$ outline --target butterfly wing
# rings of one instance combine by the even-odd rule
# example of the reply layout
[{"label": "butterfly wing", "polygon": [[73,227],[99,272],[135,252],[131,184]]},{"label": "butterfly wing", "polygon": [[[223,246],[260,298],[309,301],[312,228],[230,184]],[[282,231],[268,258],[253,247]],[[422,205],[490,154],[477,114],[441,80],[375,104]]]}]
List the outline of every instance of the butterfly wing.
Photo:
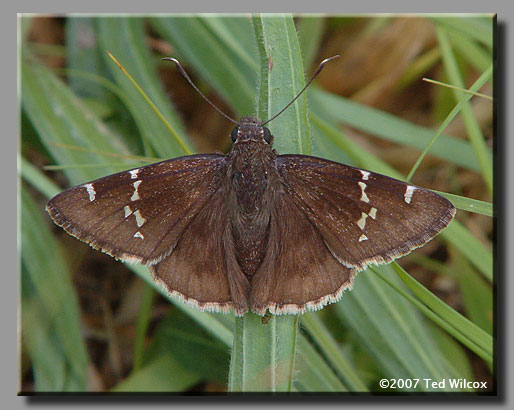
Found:
[{"label": "butterfly wing", "polygon": [[222,186],[209,200],[195,216],[183,232],[173,252],[163,260],[150,268],[156,281],[162,284],[169,293],[177,296],[183,301],[204,311],[227,312],[231,307],[238,316],[248,312],[248,305],[249,283],[239,266],[236,259],[226,204],[226,189]]},{"label": "butterfly wing", "polygon": [[219,188],[223,180],[226,164],[224,155],[211,154],[182,157],[111,175],[64,191],[49,201],[47,209],[54,221],[72,235],[98,249],[118,259],[147,264],[155,264],[171,253],[185,228],[208,200]]},{"label": "butterfly wing", "polygon": [[387,263],[426,243],[446,227],[455,215],[455,208],[448,200],[428,190],[378,174],[315,157],[296,155],[284,155],[277,158],[279,172],[288,192],[294,199],[295,204],[299,207],[320,234],[332,254],[345,266],[363,269],[370,263]]},{"label": "butterfly wing", "polygon": [[296,204],[293,196],[283,192],[275,197],[270,219],[269,236],[270,240],[262,263],[251,279],[251,289],[250,302],[252,311],[263,316],[267,309],[273,314],[293,314],[302,313],[308,310],[317,310],[327,304],[338,300],[346,288],[351,288],[356,270],[341,264],[332,254],[325,243],[322,236],[302,210]]},{"label": "butterfly wing", "polygon": [[268,308],[272,313],[301,313],[307,310],[315,310],[340,298],[344,289],[351,287],[356,273],[371,263],[386,263],[427,242],[448,225],[455,213],[455,209],[449,201],[430,191],[384,176],[315,157],[296,155],[284,155],[277,158],[277,167],[282,186],[282,192],[278,191],[274,200],[270,223],[270,240],[263,262],[251,280],[251,307],[255,313],[264,314]]}]

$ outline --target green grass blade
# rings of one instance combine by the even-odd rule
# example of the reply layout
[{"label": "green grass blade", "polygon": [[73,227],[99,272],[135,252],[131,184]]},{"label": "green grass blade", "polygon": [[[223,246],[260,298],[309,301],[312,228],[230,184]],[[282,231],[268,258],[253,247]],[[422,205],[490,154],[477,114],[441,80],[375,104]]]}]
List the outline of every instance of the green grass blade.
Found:
[{"label": "green grass blade", "polygon": [[463,108],[473,95],[472,93],[478,90],[491,78],[493,68],[492,64],[474,83],[469,90],[471,93],[465,93],[461,92],[461,96],[458,102],[439,127],[433,137],[427,145],[407,176],[406,181],[410,181],[414,173],[417,169],[423,159],[437,139],[441,135],[443,131]]},{"label": "green grass blade", "polygon": [[[488,352],[480,346],[473,340],[469,338],[445,320],[436,314],[430,309],[406,291],[405,291],[389,279],[388,276],[379,270],[375,269],[371,269],[376,275],[401,295],[421,312],[429,319],[446,331],[450,335],[474,352],[486,361],[490,363],[493,357]],[[460,373],[460,369],[453,367],[449,367],[452,371],[450,374],[458,375],[458,377],[463,377]],[[443,363],[448,363],[447,358],[442,358]]]},{"label": "green grass blade", "polygon": [[294,380],[294,386],[298,391],[305,392],[346,392],[351,390],[336,376],[332,369],[316,350],[302,335],[298,339],[296,369],[297,373]]},{"label": "green grass blade", "polygon": [[439,299],[413,278],[403,269],[397,263],[393,263],[393,267],[397,274],[418,299],[428,306],[432,311],[448,323],[463,335],[474,343],[487,353],[489,361],[492,364],[492,353],[493,341],[491,336]]},{"label": "green grass blade", "polygon": [[[305,78],[296,30],[292,19],[288,19],[264,15],[260,20],[254,19],[254,23],[258,28],[258,33],[263,43],[262,50],[266,55],[267,59],[261,62],[261,66],[267,74],[267,102],[260,101],[258,114],[264,121],[273,116],[281,110],[295,98],[305,85]],[[284,112],[277,121],[273,121],[267,125],[275,137],[274,146],[280,154],[293,153],[311,155],[312,149],[307,112],[306,98],[305,94],[298,99]],[[269,60],[272,61],[273,67],[269,72]]]},{"label": "green grass blade", "polygon": [[[366,169],[398,179],[402,179],[403,175],[387,163],[373,155],[356,143],[351,140],[340,130],[332,125],[328,122],[317,115],[311,112],[310,117],[313,129],[315,154],[337,162],[354,164],[356,166]],[[320,145],[329,142],[326,149]],[[340,156],[343,152],[347,158]]]},{"label": "green grass blade", "polygon": [[474,375],[472,366],[470,362],[468,353],[462,345],[445,331],[434,324],[430,327],[435,340],[440,349],[444,353],[445,358],[454,369],[458,369],[458,376],[471,380],[475,377]]},{"label": "green grass blade", "polygon": [[[493,191],[493,185],[492,158],[479,125],[468,102],[464,102],[462,108],[462,117],[467,131],[476,157],[480,166],[481,173],[490,193]],[[457,63],[449,42],[447,33],[441,27],[436,27],[436,32],[442,54],[444,66],[451,83],[461,88],[465,88],[464,82],[458,68]],[[463,93],[457,90],[453,90],[456,101],[466,98]]]},{"label": "green grass blade", "polygon": [[[176,51],[176,57],[193,66],[198,73],[235,109],[238,115],[254,113],[256,95],[255,88],[257,84],[257,50],[255,46],[255,39],[250,20],[246,17],[235,17],[236,22],[229,22],[226,18],[215,16],[208,17],[154,17],[150,19],[152,25],[163,37],[172,44]],[[242,46],[233,40],[241,39]]]},{"label": "green grass blade", "polygon": [[450,249],[455,266],[455,270],[460,289],[462,296],[462,301],[468,317],[488,334],[493,334],[493,307],[494,305],[492,284],[485,281],[484,279],[463,256],[460,252],[455,252]]},{"label": "green grass blade", "polygon": [[238,16],[225,17],[221,16],[204,15],[200,20],[203,25],[209,30],[212,36],[230,52],[232,61],[242,61],[244,68],[240,68],[248,82],[255,81],[255,76],[258,66],[258,62],[256,59],[256,43],[252,25],[249,18],[245,16],[238,17]]},{"label": "green grass blade", "polygon": [[[274,316],[266,326],[262,324],[259,317],[250,312],[241,318],[236,318],[236,323],[229,377],[229,391],[292,391],[298,328],[298,316]],[[254,19],[256,37],[261,39],[261,98],[264,94],[267,98],[260,100],[258,114],[263,117],[268,113],[276,113],[291,101],[304,86],[303,70],[297,36],[291,16],[275,16],[263,15]],[[270,123],[270,128],[276,139],[275,146],[282,146],[281,152],[303,152],[310,147],[307,122],[305,97],[292,105],[283,115],[280,121]],[[273,60],[273,67],[270,73],[268,62]],[[268,90],[263,93],[262,88]]]},{"label": "green grass blade", "polygon": [[51,179],[42,174],[40,170],[33,165],[24,158],[18,155],[18,174],[25,180],[32,185],[36,187],[43,194],[48,198],[52,197],[59,193],[61,190]]},{"label": "green grass blade", "polygon": [[304,66],[307,73],[312,69],[315,69],[318,62],[316,61],[323,35],[326,21],[323,17],[315,16],[302,16],[298,18],[298,34],[302,50]]},{"label": "green grass blade", "polygon": [[[443,82],[438,81],[425,78],[423,78],[424,81],[444,87],[460,90],[461,92],[471,94],[474,96],[478,96],[479,97],[484,98],[490,101],[493,101],[493,97],[485,94],[471,91],[467,89],[460,88]],[[486,71],[490,69],[492,74],[492,66],[488,67],[490,68],[486,68]]]},{"label": "green grass blade", "polygon": [[[317,115],[326,120],[341,122],[359,130],[390,141],[422,150],[426,147],[432,138],[434,133],[431,129],[419,126],[382,111],[356,103],[341,97],[333,95],[324,91],[312,89],[309,95],[310,107]],[[480,168],[470,143],[443,134],[433,146],[431,150],[432,155],[468,169],[478,171]],[[489,150],[487,155],[492,156]]]},{"label": "green grass blade", "polygon": [[458,209],[483,215],[493,217],[494,213],[493,204],[488,202],[478,200],[457,195],[438,191],[433,190],[435,192],[451,201],[454,206]]},{"label": "green grass blade", "polygon": [[492,59],[492,49],[488,50],[484,49],[479,43],[467,37],[461,33],[449,31],[450,39],[452,44],[456,51],[465,58],[467,63],[478,71],[481,72],[485,71],[491,63]]},{"label": "green grass blade", "polygon": [[298,316],[273,316],[267,324],[262,324],[261,317],[251,313],[247,313],[241,318],[236,318],[236,322],[229,376],[229,391],[234,392],[239,391],[243,392],[268,391],[292,391],[294,369],[294,356],[296,348],[298,328]]},{"label": "green grass blade", "polygon": [[[65,29],[66,49],[65,47],[66,69],[74,71],[79,71],[94,76],[104,78],[108,77],[108,69],[105,63],[104,56],[105,50],[101,49],[96,36],[96,19],[93,17],[84,17],[78,18],[71,18],[66,20]],[[93,82],[81,77],[73,76],[68,79],[71,90],[78,96],[85,98],[94,98],[96,101],[107,102],[110,106],[113,102],[114,97],[97,82]]]},{"label": "green grass blade", "polygon": [[192,154],[192,152],[176,131],[171,125],[153,102],[145,92],[134,79],[117,60],[110,52],[106,52],[109,56],[115,63],[129,80],[153,111],[172,136],[176,143],[180,148],[181,152],[186,155]]},{"label": "green grass blade", "polygon": [[119,87],[129,96],[129,109],[137,124],[144,141],[154,149],[158,156],[166,158],[182,155],[193,150],[187,141],[179,136],[184,136],[184,128],[165,93],[156,72],[156,67],[152,64],[153,60],[147,46],[144,41],[144,21],[140,18],[119,18],[103,17],[97,19],[97,36],[102,48],[116,56],[120,63],[134,78],[137,83],[148,95],[150,99],[159,109],[170,124],[174,131],[172,135],[161,119],[148,104],[142,102],[142,97],[140,93],[122,71],[114,64],[106,53],[104,57],[106,64]]},{"label": "green grass blade", "polygon": [[416,81],[431,69],[440,59],[440,50],[436,47],[435,47],[425,52],[415,59],[411,65],[405,71],[400,78],[396,87],[396,91],[398,92],[402,90],[415,81]]},{"label": "green grass blade", "polygon": [[455,220],[441,233],[442,237],[447,240],[459,250],[484,276],[491,284],[493,280],[493,259],[491,251],[486,248],[480,241],[470,234],[470,233],[459,221]]},{"label": "green grass blade", "polygon": [[492,13],[490,17],[476,16],[463,18],[462,16],[454,17],[432,17],[432,20],[445,29],[450,30],[460,33],[466,37],[478,41],[490,49],[493,47],[493,20],[494,16]]},{"label": "green grass blade", "polygon": [[[200,382],[225,384],[228,367],[229,347],[219,340],[214,339],[210,334],[191,318],[176,309],[172,309],[158,324],[152,335],[151,343],[145,351],[141,367],[133,369],[127,380],[122,382],[121,386],[125,392],[130,388],[134,391],[162,391],[180,392]],[[156,365],[164,358],[170,358],[174,360],[165,367]],[[148,379],[155,381],[158,387],[154,388],[148,383]],[[114,390],[121,390],[119,386]]]},{"label": "green grass blade", "polygon": [[[39,392],[59,392],[65,390],[64,386],[67,378],[66,369],[66,359],[63,355],[59,345],[59,341],[53,336],[51,320],[45,314],[45,309],[37,295],[37,293],[30,281],[29,273],[24,269],[21,269],[21,326],[23,347],[23,351],[31,360],[34,383],[34,391]],[[75,390],[85,390],[83,387]]]},{"label": "green grass blade", "polygon": [[[36,376],[45,376],[42,378],[36,377],[36,389],[60,391],[86,391],[88,358],[86,348],[81,335],[80,315],[78,301],[70,279],[71,275],[62,251],[51,233],[47,222],[43,218],[40,208],[30,196],[26,190],[21,188],[21,234],[22,260],[27,279],[31,283],[26,287],[33,290],[29,292],[22,289],[23,332],[35,367]],[[62,363],[59,371],[54,372],[58,363]],[[47,360],[52,357],[57,361],[53,364]]]},{"label": "green grass blade", "polygon": [[137,371],[131,374],[110,391],[120,393],[157,392],[181,392],[186,390],[201,381],[200,377],[186,368],[180,365],[175,358],[168,354],[163,354],[157,357]]},{"label": "green grass blade", "polygon": [[317,313],[310,312],[301,316],[301,324],[304,326],[325,356],[329,358],[332,365],[341,379],[342,379],[351,391],[367,392],[368,389],[351,364],[347,362],[346,358],[344,357],[340,348],[319,317]]},{"label": "green grass blade", "polygon": [[137,370],[141,367],[145,345],[145,341],[150,323],[155,292],[152,287],[145,284],[141,301],[141,307],[139,311],[136,328],[136,334],[134,343],[133,364],[133,370]]},{"label": "green grass blade", "polygon": [[[64,83],[49,70],[37,62],[23,49],[21,70],[22,80],[22,107],[36,130],[44,146],[58,164],[95,163],[109,165],[109,160],[91,151],[113,152],[126,155],[130,154],[124,142],[106,128],[102,121],[77,98]],[[115,172],[121,170],[110,167],[105,168],[70,168],[63,171],[73,185],[104,176],[106,172]],[[81,147],[87,149],[82,151],[63,148],[56,144]],[[131,162],[126,159],[127,165]]]},{"label": "green grass blade", "polygon": [[[368,269],[357,276],[352,292],[346,292],[340,302],[335,305],[335,311],[342,322],[352,329],[361,345],[374,357],[378,366],[385,377],[396,378],[430,378],[436,380],[441,380],[448,377],[459,377],[454,368],[449,368],[447,362],[442,355],[416,309],[404,299],[398,297],[398,291],[389,287],[386,283],[376,280],[375,276]],[[392,268],[388,265],[374,268],[382,272],[389,272]],[[424,391],[426,386],[418,386],[418,390]],[[399,279],[395,278],[394,282],[400,285]]]}]

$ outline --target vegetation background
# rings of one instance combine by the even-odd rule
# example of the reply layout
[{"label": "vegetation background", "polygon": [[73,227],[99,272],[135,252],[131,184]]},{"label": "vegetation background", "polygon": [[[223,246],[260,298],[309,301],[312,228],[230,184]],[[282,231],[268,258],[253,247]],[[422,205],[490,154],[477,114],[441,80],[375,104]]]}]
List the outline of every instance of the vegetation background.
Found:
[{"label": "vegetation background", "polygon": [[[304,127],[304,152],[404,179],[426,147],[431,148],[413,174],[412,183],[446,193],[459,210],[455,221],[436,239],[394,264],[369,269],[358,274],[354,288],[336,304],[302,316],[294,350],[293,391],[383,392],[378,383],[383,378],[428,378],[437,381],[454,377],[487,382],[487,392],[494,392],[493,332],[494,328],[493,231],[492,207],[493,185],[494,113],[491,99],[470,95],[421,80],[426,77],[492,95],[493,15],[445,16],[283,16],[211,15],[126,17],[30,16],[20,18],[21,137],[19,163],[20,176],[21,332],[20,392],[77,391],[101,392],[154,391],[206,393],[236,390],[229,383],[229,362],[234,361],[233,336],[236,331],[233,315],[201,313],[165,296],[153,286],[145,267],[126,266],[72,238],[52,224],[44,209],[46,201],[64,188],[162,158],[171,158],[189,152],[228,151],[232,125],[207,105],[169,62],[159,61],[164,56],[177,57],[200,88],[226,113],[234,117],[256,113],[260,72],[281,69],[278,61],[262,59],[262,44],[276,44],[277,50],[289,50],[281,38],[274,43],[254,26],[272,24],[298,36],[302,58],[291,57],[290,65],[310,75],[322,59],[339,53],[342,57],[328,64],[307,93],[310,126]],[[270,124],[279,154],[293,150],[288,131],[298,125],[286,116]],[[171,125],[167,127],[105,51],[109,50],[149,96]],[[422,382],[416,386],[396,386],[391,392],[430,391]],[[434,143],[429,145],[440,126],[457,114]],[[256,390],[263,386],[252,384],[245,389]]]}]

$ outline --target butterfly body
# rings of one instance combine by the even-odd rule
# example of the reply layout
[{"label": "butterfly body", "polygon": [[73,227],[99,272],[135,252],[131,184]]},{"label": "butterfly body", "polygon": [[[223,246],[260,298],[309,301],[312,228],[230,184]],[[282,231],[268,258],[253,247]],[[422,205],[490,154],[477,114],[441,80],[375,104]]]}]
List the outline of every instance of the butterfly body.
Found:
[{"label": "butterfly body", "polygon": [[234,143],[227,157],[227,173],[230,184],[227,197],[227,206],[229,213],[229,221],[234,242],[237,261],[246,277],[250,280],[262,262],[269,238],[269,228],[272,205],[276,192],[281,188],[276,163],[277,154],[272,148],[272,142],[269,137],[267,142],[264,137],[264,130],[259,120],[249,117],[243,117],[234,139]]},{"label": "butterfly body", "polygon": [[272,148],[273,137],[257,118],[243,117],[231,135],[233,145],[228,155],[210,154],[186,156],[111,175],[67,190],[52,199],[46,207],[54,221],[72,235],[119,259],[149,265],[154,277],[169,293],[202,310],[226,312],[232,310],[239,316],[250,310],[262,315],[268,310],[276,314],[294,314],[318,309],[339,299],[344,290],[352,286],[355,274],[370,264],[387,263],[426,243],[449,224],[456,211],[449,201],[430,191],[381,175],[318,158],[300,155],[278,155]]}]

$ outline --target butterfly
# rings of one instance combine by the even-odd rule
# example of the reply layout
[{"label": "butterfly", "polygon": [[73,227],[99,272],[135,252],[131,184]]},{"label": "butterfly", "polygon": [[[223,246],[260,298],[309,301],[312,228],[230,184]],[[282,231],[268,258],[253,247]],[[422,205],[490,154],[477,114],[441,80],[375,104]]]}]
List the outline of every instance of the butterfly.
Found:
[{"label": "butterfly", "polygon": [[[279,155],[273,148],[273,135],[260,119],[245,115],[231,132],[232,147],[227,154],[202,154],[180,157],[107,176],[66,190],[50,200],[46,208],[55,223],[75,237],[121,261],[148,265],[155,281],[161,284],[169,294],[204,311],[227,312],[232,310],[238,317],[251,310],[257,314],[296,314],[319,309],[340,299],[344,290],[352,287],[356,273],[371,264],[388,263],[429,241],[448,225],[455,215],[455,208],[447,199],[426,189],[369,171],[306,155]],[[321,69],[321,65],[305,89]]]}]

